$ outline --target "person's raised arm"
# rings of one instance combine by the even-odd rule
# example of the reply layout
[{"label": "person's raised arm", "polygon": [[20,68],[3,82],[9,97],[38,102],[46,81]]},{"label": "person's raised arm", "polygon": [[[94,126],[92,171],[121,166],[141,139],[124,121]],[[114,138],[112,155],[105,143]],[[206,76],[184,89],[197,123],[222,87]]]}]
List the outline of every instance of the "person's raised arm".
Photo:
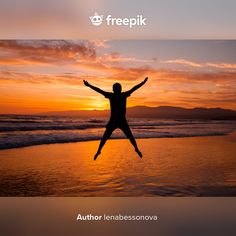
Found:
[{"label": "person's raised arm", "polygon": [[84,80],[83,81],[85,86],[86,86],[101,94],[105,96],[106,96],[108,92],[106,92],[101,89],[90,84],[89,83],[88,81]]},{"label": "person's raised arm", "polygon": [[130,95],[131,94],[142,86],[147,82],[148,78],[147,76],[143,81],[135,86],[131,89],[126,92],[126,93]]}]

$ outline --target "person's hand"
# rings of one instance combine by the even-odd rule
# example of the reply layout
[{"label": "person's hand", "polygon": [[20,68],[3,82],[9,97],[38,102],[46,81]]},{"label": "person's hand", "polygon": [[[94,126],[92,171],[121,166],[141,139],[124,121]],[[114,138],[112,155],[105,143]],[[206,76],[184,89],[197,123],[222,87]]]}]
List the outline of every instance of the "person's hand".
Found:
[{"label": "person's hand", "polygon": [[146,77],[143,82],[146,83],[148,79],[148,77]]},{"label": "person's hand", "polygon": [[89,81],[83,80],[85,86],[88,86],[91,85],[87,82]]}]

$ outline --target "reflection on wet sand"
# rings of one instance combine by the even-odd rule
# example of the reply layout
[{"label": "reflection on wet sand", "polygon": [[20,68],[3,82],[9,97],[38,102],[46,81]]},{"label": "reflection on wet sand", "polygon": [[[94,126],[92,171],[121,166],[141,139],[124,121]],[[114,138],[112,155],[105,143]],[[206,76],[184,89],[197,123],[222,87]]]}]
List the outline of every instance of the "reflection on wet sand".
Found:
[{"label": "reflection on wet sand", "polygon": [[0,151],[0,195],[3,196],[236,196],[236,182],[235,133],[226,136],[212,137],[178,138],[148,139],[139,139],[138,143],[144,155],[143,159],[140,159],[133,150],[128,140],[109,140],[102,153],[96,161],[93,161],[93,157],[98,145],[97,141],[64,144],[43,145],[17,149],[5,150]]}]

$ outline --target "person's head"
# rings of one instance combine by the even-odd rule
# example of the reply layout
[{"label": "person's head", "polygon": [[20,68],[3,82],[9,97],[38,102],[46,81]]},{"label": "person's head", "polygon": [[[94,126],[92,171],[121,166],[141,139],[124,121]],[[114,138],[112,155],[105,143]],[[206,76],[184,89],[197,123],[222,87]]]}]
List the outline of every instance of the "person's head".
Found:
[{"label": "person's head", "polygon": [[120,83],[117,83],[113,84],[113,89],[114,93],[121,93],[122,89],[122,87]]}]

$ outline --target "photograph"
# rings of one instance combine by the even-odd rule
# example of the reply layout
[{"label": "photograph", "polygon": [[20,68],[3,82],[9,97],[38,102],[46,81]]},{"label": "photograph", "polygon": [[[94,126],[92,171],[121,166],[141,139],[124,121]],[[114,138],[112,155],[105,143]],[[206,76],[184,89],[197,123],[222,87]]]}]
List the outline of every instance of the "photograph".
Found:
[{"label": "photograph", "polygon": [[57,40],[49,39],[41,40],[31,39],[9,40],[0,40],[0,197],[7,197],[150,197],[227,197],[236,196],[236,49],[236,40],[104,40]]}]

